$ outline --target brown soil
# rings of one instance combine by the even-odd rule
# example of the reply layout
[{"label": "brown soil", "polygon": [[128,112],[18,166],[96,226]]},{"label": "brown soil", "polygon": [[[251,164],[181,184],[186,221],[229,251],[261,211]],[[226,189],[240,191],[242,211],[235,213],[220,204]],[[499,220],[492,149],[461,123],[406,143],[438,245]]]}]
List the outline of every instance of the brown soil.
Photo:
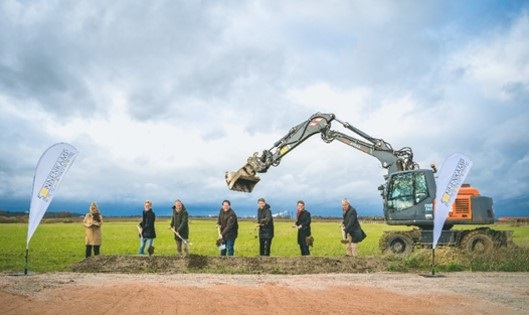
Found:
[{"label": "brown soil", "polygon": [[[5,273],[0,275],[1,314],[150,314],[352,314],[356,313],[371,314],[529,314],[529,273],[477,273],[465,272],[432,274],[372,272],[382,267],[367,259],[307,257],[273,257],[261,259],[205,258],[200,263],[200,256],[189,259],[179,259],[163,257],[124,257],[110,256],[85,260],[71,267],[73,272],[49,273],[30,273],[26,276]],[[255,274],[211,274],[211,268],[232,272],[228,265],[236,265],[236,270],[257,269]],[[289,261],[298,274],[271,274],[282,270],[272,268],[274,263],[284,266]],[[317,264],[336,266],[337,273],[320,273],[325,269]]]},{"label": "brown soil", "polygon": [[85,259],[73,265],[68,271],[78,272],[143,273],[220,273],[243,274],[303,274],[326,273],[351,273],[378,272],[387,270],[388,261],[378,257],[320,257],[316,256],[294,257],[229,257],[194,255],[186,259],[173,256],[109,256],[105,255]]}]

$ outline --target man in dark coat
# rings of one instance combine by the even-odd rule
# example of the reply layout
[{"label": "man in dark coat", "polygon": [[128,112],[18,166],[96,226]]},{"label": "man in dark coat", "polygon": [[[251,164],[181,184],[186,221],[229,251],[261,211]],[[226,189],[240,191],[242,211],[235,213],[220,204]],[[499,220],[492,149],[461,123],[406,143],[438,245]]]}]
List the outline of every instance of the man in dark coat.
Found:
[{"label": "man in dark coat", "polygon": [[257,226],[259,229],[260,255],[261,256],[270,256],[271,243],[274,236],[274,225],[270,205],[266,203],[265,198],[259,198],[257,204],[258,202],[257,219]]},{"label": "man in dark coat", "polygon": [[352,207],[347,199],[343,199],[341,203],[342,210],[343,216],[342,228],[346,237],[345,242],[347,246],[346,252],[348,256],[356,256],[356,244],[362,241],[366,236],[359,223],[356,208]]},{"label": "man in dark coat", "polygon": [[173,211],[171,223],[169,228],[173,231],[177,248],[177,255],[181,256],[183,252],[185,257],[189,257],[189,251],[187,241],[189,237],[188,217],[188,213],[185,207],[181,201],[177,199],[172,207]]},{"label": "man in dark coat", "polygon": [[147,245],[149,255],[152,255],[154,252],[153,242],[156,237],[155,224],[155,214],[152,208],[152,203],[149,199],[144,202],[144,208],[143,212],[142,221],[138,224],[140,235],[140,243],[139,254],[142,255],[144,254],[144,250]]},{"label": "man in dark coat", "polygon": [[309,211],[305,209],[305,205],[304,201],[300,200],[297,203],[297,220],[293,226],[293,228],[297,228],[298,232],[298,243],[300,247],[301,252],[301,256],[310,255],[308,239],[312,238],[311,233],[311,226],[310,228],[311,220],[311,216]]},{"label": "man in dark coat", "polygon": [[231,208],[231,204],[229,200],[223,200],[222,207],[217,220],[217,226],[220,232],[221,244],[224,245],[220,252],[221,256],[234,256],[234,247],[235,241],[238,235],[238,222],[237,217],[235,211]]}]

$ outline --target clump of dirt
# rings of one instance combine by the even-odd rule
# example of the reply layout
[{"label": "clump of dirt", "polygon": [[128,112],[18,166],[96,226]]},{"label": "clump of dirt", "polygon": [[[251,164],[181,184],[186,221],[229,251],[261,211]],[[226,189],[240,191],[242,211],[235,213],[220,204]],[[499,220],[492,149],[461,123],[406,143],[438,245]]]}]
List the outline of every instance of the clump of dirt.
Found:
[{"label": "clump of dirt", "polygon": [[335,273],[373,273],[387,270],[388,264],[384,259],[375,257],[320,257],[314,256],[292,257],[218,257],[195,255],[186,258],[173,256],[117,256],[100,256],[90,257],[72,265],[68,271],[90,273],[130,273],[134,274],[147,273],[216,273],[239,274],[312,274]]}]

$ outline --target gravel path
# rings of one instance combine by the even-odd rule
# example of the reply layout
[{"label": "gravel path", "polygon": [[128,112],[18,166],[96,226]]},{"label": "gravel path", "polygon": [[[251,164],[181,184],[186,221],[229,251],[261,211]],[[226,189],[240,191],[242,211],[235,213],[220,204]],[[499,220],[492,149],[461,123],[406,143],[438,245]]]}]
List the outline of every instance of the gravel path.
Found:
[{"label": "gravel path", "polygon": [[205,274],[137,274],[65,273],[45,273],[16,276],[5,273],[0,276],[0,299],[3,303],[2,314],[60,314],[64,313],[89,314],[143,314],[147,313],[166,314],[323,314],[343,314],[360,312],[374,314],[529,314],[529,273],[478,273],[462,272],[438,274],[439,277],[427,277],[418,274],[408,273],[333,274],[299,275],[227,275]]}]

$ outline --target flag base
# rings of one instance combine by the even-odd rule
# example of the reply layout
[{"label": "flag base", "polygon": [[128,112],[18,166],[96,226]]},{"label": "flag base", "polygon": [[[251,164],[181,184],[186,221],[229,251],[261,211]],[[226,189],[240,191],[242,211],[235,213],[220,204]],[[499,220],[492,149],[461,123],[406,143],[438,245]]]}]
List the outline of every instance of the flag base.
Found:
[{"label": "flag base", "polygon": [[447,276],[436,274],[420,274],[420,276],[427,278],[443,278]]},{"label": "flag base", "polygon": [[13,272],[8,275],[10,276],[29,276],[34,275],[37,273],[30,272],[24,273],[26,272]]}]

